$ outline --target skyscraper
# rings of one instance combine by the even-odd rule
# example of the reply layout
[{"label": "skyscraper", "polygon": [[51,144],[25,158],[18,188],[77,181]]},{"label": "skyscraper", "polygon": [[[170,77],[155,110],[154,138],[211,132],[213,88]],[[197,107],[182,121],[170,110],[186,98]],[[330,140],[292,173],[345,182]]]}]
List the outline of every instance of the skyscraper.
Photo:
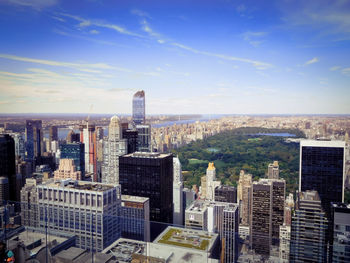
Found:
[{"label": "skyscraper", "polygon": [[120,124],[119,118],[117,116],[113,116],[110,121],[109,128],[108,140],[103,140],[103,153],[102,176],[102,182],[106,183],[115,184],[119,184],[119,156],[123,155],[127,153],[127,140],[122,138],[122,130]]},{"label": "skyscraper", "polygon": [[8,179],[8,186],[10,190],[9,197],[10,200],[15,201],[20,201],[16,198],[18,193],[16,193],[15,189],[17,189],[16,183],[16,175],[15,152],[15,144],[13,139],[10,135],[6,134],[0,134],[0,177],[4,177]]},{"label": "skyscraper", "polygon": [[299,182],[299,192],[303,191],[312,190],[317,191],[321,200],[323,207],[329,216],[330,211],[330,202],[343,202],[344,200],[345,161],[345,142],[341,141],[319,141],[305,140],[300,142],[300,159]]},{"label": "skyscraper", "polygon": [[92,180],[97,183],[97,145],[95,129],[95,125],[92,125],[87,123],[86,125],[80,125],[79,130],[80,128],[80,142],[84,143],[85,155],[85,172],[89,173],[93,173],[93,177]]},{"label": "skyscraper", "polygon": [[137,151],[142,152],[151,152],[151,126],[148,124],[144,124],[140,125],[136,125],[137,137]]},{"label": "skyscraper", "polygon": [[136,92],[133,97],[133,121],[134,125],[138,125],[145,124],[145,93],[142,89],[141,91]]},{"label": "skyscraper", "polygon": [[81,172],[76,170],[76,168],[74,164],[74,160],[72,159],[60,159],[59,167],[58,168],[54,173],[54,178],[57,179],[67,179],[78,180],[82,180],[81,173]]},{"label": "skyscraper", "polygon": [[42,121],[40,120],[26,120],[25,136],[26,146],[26,156],[29,160],[33,160],[36,156],[37,157],[41,156],[43,144],[43,140]]},{"label": "skyscraper", "polygon": [[58,141],[58,130],[57,126],[51,126],[49,129],[49,140],[51,144],[51,141]]},{"label": "skyscraper", "polygon": [[182,172],[181,165],[180,161],[178,157],[174,157],[173,160],[174,177],[173,182],[173,209],[174,207],[173,216],[173,224],[178,225],[183,225],[184,212],[183,205],[183,185]]},{"label": "skyscraper", "polygon": [[274,161],[274,162],[269,164],[268,167],[268,179],[279,179],[279,166],[278,161]]},{"label": "skyscraper", "polygon": [[245,174],[244,170],[241,170],[238,184],[237,189],[237,201],[240,202],[240,209],[241,225],[245,226],[249,226],[251,221],[250,213],[251,203],[251,193],[252,179],[252,175],[250,174]]},{"label": "skyscraper", "polygon": [[[150,220],[158,222],[169,223],[173,223],[173,158],[172,154],[146,153],[135,152],[135,153],[124,155],[119,157],[119,181],[122,190],[122,194],[135,196],[148,197],[150,200]],[[153,229],[152,234],[152,239],[156,236],[157,229]],[[161,224],[157,226],[161,231]]]},{"label": "skyscraper", "polygon": [[81,176],[83,180],[85,176],[85,159],[84,144],[82,143],[66,143],[68,144],[64,144],[60,145],[61,158],[64,159],[73,159],[76,169],[81,172]]},{"label": "skyscraper", "polygon": [[224,257],[223,262],[237,262],[238,256],[239,256],[238,249],[238,245],[239,239],[238,235],[239,219],[239,212],[238,205],[234,204],[229,204],[224,208],[222,219],[223,220],[222,224],[222,228],[220,232],[220,237],[222,241],[224,253]]},{"label": "skyscraper", "polygon": [[7,177],[0,177],[0,206],[2,206],[8,199],[9,201],[9,182]]},{"label": "skyscraper", "polygon": [[252,186],[252,193],[251,201],[252,199],[251,220],[251,237],[253,249],[257,252],[265,255],[269,255],[271,247],[271,245],[278,245],[280,225],[283,225],[284,219],[285,186],[285,181],[282,179],[261,179],[257,182],[254,182]]},{"label": "skyscraper", "polygon": [[252,185],[251,197],[252,203],[251,209],[250,242],[253,250],[258,254],[269,256],[272,243],[272,184],[266,180],[262,182],[254,182]]},{"label": "skyscraper", "polygon": [[71,233],[75,233],[76,237],[76,246],[85,249],[89,249],[93,251],[101,251],[116,240],[121,237],[121,224],[120,220],[121,202],[120,185],[112,185],[90,182],[69,180],[49,181],[36,186],[38,195],[39,216],[38,214],[39,227],[43,229],[47,227],[49,231],[59,231]]},{"label": "skyscraper", "polygon": [[329,262],[335,263],[342,262],[350,262],[350,205],[342,203],[331,203],[330,230],[330,242]]},{"label": "skyscraper", "polygon": [[321,199],[316,191],[307,191],[303,192],[298,192],[296,206],[292,220],[291,232],[290,249],[290,263],[299,262],[326,262],[327,245],[326,242],[326,234],[328,222],[324,211],[321,204]]},{"label": "skyscraper", "polygon": [[212,162],[208,164],[208,167],[206,171],[206,175],[205,186],[202,186],[202,190],[204,188],[206,188],[205,193],[202,197],[208,199],[206,200],[214,201],[215,197],[215,188],[221,185],[221,183],[220,181],[216,181],[216,169],[213,162]]}]

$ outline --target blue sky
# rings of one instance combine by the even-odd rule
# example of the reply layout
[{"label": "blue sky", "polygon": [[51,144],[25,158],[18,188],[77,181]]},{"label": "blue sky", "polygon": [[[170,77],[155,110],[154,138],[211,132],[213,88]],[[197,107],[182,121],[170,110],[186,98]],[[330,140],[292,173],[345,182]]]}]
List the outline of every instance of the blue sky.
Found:
[{"label": "blue sky", "polygon": [[114,1],[12,0],[1,0],[0,5],[0,112],[23,113],[35,112],[72,113],[88,112],[92,105],[92,113],[131,113],[132,94],[144,88],[146,95],[146,114],[194,113],[211,114],[268,114],[350,114],[350,1],[343,0],[297,1],[289,0],[269,1],[207,0],[189,1],[144,1],[124,0]]}]

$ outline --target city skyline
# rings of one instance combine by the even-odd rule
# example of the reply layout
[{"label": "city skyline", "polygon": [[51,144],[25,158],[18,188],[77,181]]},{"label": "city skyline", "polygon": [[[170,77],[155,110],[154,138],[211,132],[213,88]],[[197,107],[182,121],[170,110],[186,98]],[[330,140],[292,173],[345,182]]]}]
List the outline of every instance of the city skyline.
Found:
[{"label": "city skyline", "polygon": [[89,108],[94,105],[91,113],[131,113],[132,95],[139,90],[146,90],[146,114],[181,114],[185,113],[216,114],[350,114],[350,107],[346,99],[350,97],[348,86],[350,82],[350,29],[350,1],[319,1],[312,3],[301,1],[277,1],[266,3],[255,1],[201,1],[184,2],[138,1],[116,3],[112,1],[82,1],[71,3],[58,0],[5,0],[0,3],[0,32],[5,38],[0,44],[0,113],[49,113],[90,112]]}]

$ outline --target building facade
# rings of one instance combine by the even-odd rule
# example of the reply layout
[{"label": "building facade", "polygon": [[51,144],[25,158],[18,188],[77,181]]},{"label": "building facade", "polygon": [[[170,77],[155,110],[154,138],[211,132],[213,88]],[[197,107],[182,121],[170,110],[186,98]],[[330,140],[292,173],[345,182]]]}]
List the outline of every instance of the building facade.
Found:
[{"label": "building facade", "polygon": [[183,201],[183,183],[182,170],[180,161],[178,157],[173,157],[173,167],[174,171],[173,188],[173,209],[174,207],[173,216],[173,224],[178,225],[183,225],[184,212]]},{"label": "building facade", "polygon": [[228,186],[222,185],[215,188],[215,201],[221,202],[236,203],[237,203],[237,190],[235,187],[231,186]]},{"label": "building facade", "polygon": [[252,175],[250,174],[246,174],[243,169],[242,171],[241,169],[237,189],[237,200],[240,204],[240,209],[241,225],[246,226],[250,226],[251,218],[250,212],[251,206],[251,195],[252,179]]},{"label": "building facade", "polygon": [[81,176],[83,180],[85,177],[85,147],[83,143],[69,143],[60,145],[60,157],[63,159],[73,159],[76,169],[81,172]]},{"label": "building facade", "polygon": [[121,210],[121,234],[123,238],[127,238],[137,240],[149,242],[150,240],[150,213],[149,198],[141,197],[136,196],[122,195]]},{"label": "building facade", "polygon": [[92,182],[75,181],[69,180],[51,181],[37,185],[39,214],[38,212],[39,227],[44,228],[46,227],[51,230],[73,233],[77,236],[76,242],[76,246],[80,248],[96,251],[101,251],[112,243],[117,239],[121,237],[121,227],[120,218],[121,202],[120,185],[110,185]]},{"label": "building facade", "polygon": [[340,262],[350,262],[350,205],[342,203],[332,203],[331,205],[330,228],[331,226],[330,233],[330,245],[329,262],[337,263]]},{"label": "building facade", "polygon": [[67,179],[78,180],[82,180],[81,172],[76,170],[75,164],[73,159],[60,159],[60,161],[58,169],[55,171],[54,172],[54,179]]},{"label": "building facade", "polygon": [[33,160],[36,156],[37,157],[41,156],[42,152],[43,142],[43,138],[42,121],[40,120],[26,120],[25,134],[26,148],[26,156],[29,160]]},{"label": "building facade", "polygon": [[148,124],[137,124],[135,128],[137,132],[137,151],[142,152],[151,152],[151,126]]},{"label": "building facade", "polygon": [[145,93],[142,89],[141,91],[136,92],[133,97],[133,108],[132,106],[133,111],[132,116],[134,125],[145,124]]},{"label": "building facade", "polygon": [[110,121],[109,128],[108,140],[103,140],[103,153],[102,176],[102,182],[112,184],[119,184],[119,156],[123,155],[127,153],[127,140],[122,138],[122,131],[119,119],[117,116],[113,116]]},{"label": "building facade", "polygon": [[313,190],[317,191],[321,200],[323,207],[328,215],[330,214],[330,202],[343,202],[344,200],[345,161],[345,142],[341,141],[322,141],[302,140],[300,143],[300,158],[299,181],[299,192],[309,190]]},{"label": "building facade", "polygon": [[84,143],[84,147],[85,153],[84,155],[85,159],[85,172],[88,173],[92,173],[93,175],[92,181],[97,182],[97,143],[95,129],[95,125],[92,125],[88,123],[85,125],[80,125],[79,130],[80,128],[80,142]]},{"label": "building facade", "polygon": [[150,200],[150,220],[165,223],[172,223],[173,211],[173,158],[172,154],[146,153],[135,152],[135,153],[125,155],[119,157],[119,180],[122,190],[122,194],[137,196],[148,197]]},{"label": "building facade", "polygon": [[10,135],[6,134],[0,134],[0,177],[4,177],[8,179],[8,186],[10,190],[9,196],[9,200],[14,201],[20,201],[17,197],[16,189],[17,189],[16,171],[15,154],[15,145],[14,140]]},{"label": "building facade", "polygon": [[269,164],[268,167],[268,179],[279,179],[279,166],[278,161],[274,161],[274,162]]},{"label": "building facade", "polygon": [[327,251],[326,234],[328,222],[326,215],[322,207],[320,197],[316,191],[307,191],[303,192],[298,192],[295,210],[292,219],[290,249],[290,262],[326,262],[327,258]]}]

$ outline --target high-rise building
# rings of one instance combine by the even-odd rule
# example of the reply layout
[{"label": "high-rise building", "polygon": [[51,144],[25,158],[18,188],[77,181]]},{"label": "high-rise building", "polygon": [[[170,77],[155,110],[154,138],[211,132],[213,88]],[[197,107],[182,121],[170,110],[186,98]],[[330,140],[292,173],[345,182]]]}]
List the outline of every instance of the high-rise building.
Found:
[{"label": "high-rise building", "polygon": [[291,227],[290,225],[288,226],[284,224],[281,226],[280,227],[280,237],[279,258],[280,262],[287,263],[289,262],[290,248],[290,241]]},{"label": "high-rise building", "polygon": [[119,184],[119,156],[123,155],[127,153],[127,140],[122,138],[122,130],[120,124],[119,118],[117,116],[113,116],[110,121],[108,139],[103,142],[103,152],[102,177],[102,182],[106,183],[115,184]]},{"label": "high-rise building", "polygon": [[267,181],[253,182],[252,186],[251,195],[252,204],[251,207],[251,214],[250,237],[250,241],[252,248],[257,254],[266,255],[270,255],[270,251],[272,243],[272,199],[273,201],[272,192],[272,184]]},{"label": "high-rise building", "polygon": [[76,168],[74,164],[74,160],[72,159],[60,159],[59,167],[58,168],[54,173],[54,178],[57,179],[67,179],[78,180],[82,180],[81,172],[76,170]]},{"label": "high-rise building", "polygon": [[19,201],[17,198],[17,194],[15,190],[17,188],[16,179],[15,146],[14,140],[13,139],[10,135],[6,134],[0,134],[0,177],[4,177],[8,179],[8,186],[10,190],[9,196],[9,200],[14,201]]},{"label": "high-rise building", "polygon": [[221,185],[221,183],[220,181],[216,181],[216,169],[213,162],[211,163],[209,163],[206,172],[205,180],[202,181],[206,183],[203,185],[201,185],[202,191],[202,198],[204,198],[211,201],[214,201],[215,197],[215,188]]},{"label": "high-rise building", "polygon": [[221,202],[236,203],[237,203],[237,190],[235,187],[231,186],[222,185],[215,188],[215,201]]},{"label": "high-rise building", "polygon": [[239,238],[238,234],[239,222],[239,212],[238,205],[234,204],[229,204],[224,207],[223,211],[222,222],[222,228],[219,234],[222,242],[222,248],[224,252],[224,257],[222,262],[237,262],[238,256],[239,256],[238,249]]},{"label": "high-rise building", "polygon": [[324,211],[321,204],[321,199],[316,191],[307,191],[303,192],[298,192],[296,206],[292,220],[291,232],[290,249],[290,263],[299,262],[326,262],[327,247],[326,240],[326,234],[328,222]]},{"label": "high-rise building", "polygon": [[93,173],[93,177],[92,180],[97,183],[97,143],[96,139],[95,126],[88,123],[85,125],[80,125],[79,130],[80,128],[80,142],[84,143],[85,147],[85,172],[89,173]]},{"label": "high-rise building", "polygon": [[350,262],[350,205],[342,203],[331,203],[330,230],[330,242],[329,247],[330,251],[329,252],[329,262],[337,263],[340,262]]},{"label": "high-rise building", "polygon": [[178,157],[174,157],[173,160],[173,171],[174,169],[173,175],[174,179],[173,180],[173,209],[174,207],[173,216],[173,224],[178,225],[183,225],[184,212],[183,203],[183,183],[182,170],[180,161]]},{"label": "high-rise building", "polygon": [[136,92],[133,97],[133,117],[132,115],[134,125],[146,124],[145,123],[145,93],[142,89],[141,91]]},{"label": "high-rise building", "polygon": [[[119,157],[119,181],[122,190],[122,194],[135,196],[148,197],[150,200],[150,220],[156,222],[169,223],[173,222],[173,154],[145,153],[136,152],[134,153],[125,155]],[[162,225],[158,225],[152,224],[152,240],[158,232],[162,230]],[[154,227],[158,227],[158,229],[153,229]]]},{"label": "high-rise building", "polygon": [[8,202],[9,198],[9,182],[7,177],[0,177],[0,206],[4,205],[7,200]]},{"label": "high-rise building", "polygon": [[123,238],[135,239],[150,242],[150,213],[149,198],[136,196],[122,195],[121,210],[121,234]]},{"label": "high-rise building", "polygon": [[39,222],[38,213],[39,213],[38,206],[38,201],[37,188],[36,186],[41,183],[42,183],[42,179],[40,178],[27,178],[24,186],[21,190],[20,195],[21,193],[21,224],[25,226],[33,227],[37,227],[39,226]]},{"label": "high-rise building", "polygon": [[61,144],[60,147],[60,157],[63,159],[73,159],[76,170],[81,172],[81,176],[83,180],[85,177],[85,154],[84,145],[85,144],[77,142],[79,143],[73,143]]},{"label": "high-rise building", "polygon": [[36,186],[38,192],[39,218],[39,227],[43,229],[47,227],[49,231],[56,231],[72,233],[76,234],[76,246],[80,248],[87,249],[94,251],[101,251],[116,240],[121,237],[121,225],[120,220],[121,202],[120,185],[111,185],[93,182],[76,181],[68,179],[59,181],[49,181]]},{"label": "high-rise building", "polygon": [[37,157],[41,156],[42,152],[43,142],[43,138],[42,121],[40,120],[26,120],[25,136],[26,146],[26,156],[29,160],[33,160],[36,156]]},{"label": "high-rise building", "polygon": [[124,130],[123,128],[122,133],[122,138],[127,140],[127,153],[129,154],[137,151],[138,139],[138,131],[136,130],[132,130],[128,129]]},{"label": "high-rise building", "polygon": [[142,152],[151,152],[151,126],[148,124],[144,124],[140,125],[136,125],[137,137],[137,151]]},{"label": "high-rise building", "polygon": [[23,161],[25,158],[25,143],[24,138],[22,133],[14,133],[9,135],[14,139],[15,145],[15,153],[16,157],[20,157]]},{"label": "high-rise building", "polygon": [[278,161],[274,161],[274,162],[269,164],[268,167],[268,179],[279,179],[279,166]]},{"label": "high-rise building", "polygon": [[70,130],[67,135],[66,140],[67,144],[68,143],[80,142],[80,135],[79,133],[75,133],[74,130]]},{"label": "high-rise building", "polygon": [[252,194],[251,198],[252,202],[251,217],[251,240],[253,249],[257,252],[265,255],[269,255],[271,249],[271,245],[278,245],[280,227],[284,222],[285,185],[284,179],[260,179],[259,181],[253,183]]},{"label": "high-rise building", "polygon": [[251,205],[251,195],[252,179],[252,175],[250,174],[246,174],[243,169],[242,171],[241,169],[237,189],[237,201],[240,202],[240,209],[241,225],[244,226],[249,226],[251,221],[250,213]]},{"label": "high-rise building", "polygon": [[49,131],[49,139],[50,143],[52,141],[58,141],[58,130],[57,126],[50,126]]},{"label": "high-rise building", "polygon": [[300,143],[300,159],[299,182],[299,192],[303,191],[312,190],[317,191],[321,200],[323,207],[328,215],[330,214],[330,202],[344,202],[344,190],[345,168],[345,142],[341,141],[322,141],[302,140]]}]

